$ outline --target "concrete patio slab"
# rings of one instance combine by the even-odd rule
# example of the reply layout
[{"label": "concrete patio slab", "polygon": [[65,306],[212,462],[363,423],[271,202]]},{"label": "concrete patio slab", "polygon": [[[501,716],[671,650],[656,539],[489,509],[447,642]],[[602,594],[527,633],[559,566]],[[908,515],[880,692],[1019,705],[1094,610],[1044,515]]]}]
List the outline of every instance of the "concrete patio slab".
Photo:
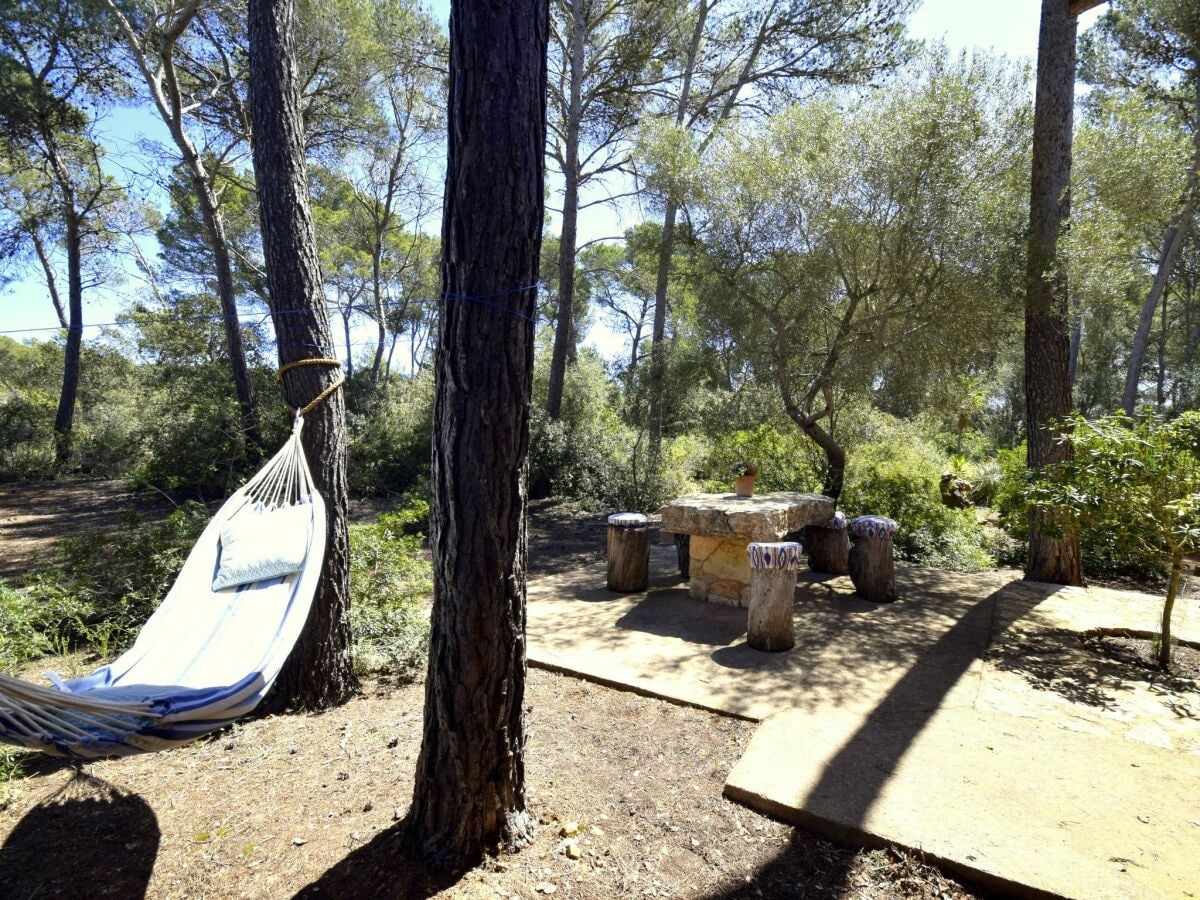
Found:
[{"label": "concrete patio slab", "polygon": [[[729,795],[760,809],[857,844],[893,843],[922,850],[970,877],[1023,894],[1080,897],[1200,897],[1200,694],[1195,683],[1148,674],[1141,679],[1083,648],[1079,634],[1098,628],[1155,631],[1162,600],[1151,595],[1027,583],[1011,571],[968,575],[898,567],[899,602],[878,606],[855,598],[849,579],[802,574],[795,596],[796,648],[786,653],[760,653],[745,644],[746,611],[692,600],[678,577],[673,548],[652,547],[651,585],[644,594],[618,595],[605,591],[603,566],[537,580],[530,585],[528,628],[530,663],[703,708],[765,722],[729,779]],[[1200,610],[1186,603],[1176,611],[1175,633],[1182,640],[1200,641]]]},{"label": "concrete patio slab", "polygon": [[1200,768],[1197,758],[1111,737],[1074,733],[1037,720],[961,708],[939,710],[927,720],[903,710],[885,710],[866,717],[844,710],[783,712],[765,721],[728,777],[725,794],[760,810],[847,843],[869,846],[892,844],[922,852],[952,870],[995,889],[1030,896],[1059,896],[1091,900],[1139,898],[1188,898],[1200,889]]}]

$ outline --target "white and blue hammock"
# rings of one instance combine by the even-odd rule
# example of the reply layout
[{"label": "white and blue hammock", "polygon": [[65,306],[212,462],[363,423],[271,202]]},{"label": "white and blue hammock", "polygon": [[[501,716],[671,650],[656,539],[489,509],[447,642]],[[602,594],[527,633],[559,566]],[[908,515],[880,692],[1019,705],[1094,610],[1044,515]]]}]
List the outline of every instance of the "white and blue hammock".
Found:
[{"label": "white and blue hammock", "polygon": [[[253,711],[267,694],[305,625],[320,575],[326,540],[325,506],[316,490],[300,441],[303,420],[299,416],[291,436],[280,451],[222,506],[203,532],[162,604],[144,625],[133,646],[112,663],[85,677],[65,680],[49,674],[51,685],[40,686],[0,674],[0,741],[70,758],[95,758],[158,751],[186,744]],[[307,505],[311,518],[304,563],[298,572],[223,590],[212,589],[219,560],[221,527],[244,510]]]}]

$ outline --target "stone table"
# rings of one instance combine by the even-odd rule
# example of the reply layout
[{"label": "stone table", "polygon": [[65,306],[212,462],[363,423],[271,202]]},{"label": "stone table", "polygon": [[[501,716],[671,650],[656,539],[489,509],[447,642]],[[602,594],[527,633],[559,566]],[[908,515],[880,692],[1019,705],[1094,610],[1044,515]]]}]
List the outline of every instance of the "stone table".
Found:
[{"label": "stone table", "polygon": [[827,521],[834,513],[834,501],[822,495],[774,491],[742,499],[733,494],[691,494],[676,499],[662,508],[662,531],[690,535],[690,570],[689,593],[693,598],[742,607],[749,607],[751,575],[748,552],[749,541],[774,542],[808,525]]}]

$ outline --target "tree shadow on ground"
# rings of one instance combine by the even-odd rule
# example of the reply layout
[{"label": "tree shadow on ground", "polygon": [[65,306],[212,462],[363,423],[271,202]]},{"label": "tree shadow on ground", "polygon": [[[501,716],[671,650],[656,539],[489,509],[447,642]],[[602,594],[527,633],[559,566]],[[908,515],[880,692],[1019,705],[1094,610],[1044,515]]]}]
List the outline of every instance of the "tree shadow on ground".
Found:
[{"label": "tree shadow on ground", "polygon": [[[999,634],[1028,613],[1039,601],[1017,604],[1003,602],[1005,591],[1003,587],[969,606],[951,627],[917,657],[836,754],[830,758],[799,810],[792,810],[793,820],[839,843],[862,847],[877,847],[883,844],[863,826],[899,764],[948,696],[980,656],[976,635]],[[787,850],[761,871],[754,887],[761,887],[758,880],[782,877],[793,863]],[[831,883],[832,895],[850,891],[849,882]],[[812,810],[831,810],[828,817]],[[719,893],[712,896],[742,896],[737,894]]]},{"label": "tree shadow on ground", "polygon": [[298,891],[294,898],[371,898],[375,900],[424,900],[452,886],[461,878],[461,874],[448,874],[429,869],[404,841],[404,822],[399,824],[379,834],[370,842],[355,850],[327,871],[317,880]]},{"label": "tree shadow on ground", "polygon": [[139,795],[126,793],[102,780],[81,772],[59,790],[29,811],[9,835],[0,852],[0,893],[9,900],[25,900],[44,896],[135,898],[145,897],[157,855],[161,835],[155,814]]},{"label": "tree shadow on ground", "polygon": [[710,603],[703,616],[696,615],[696,600],[691,599],[686,590],[656,590],[619,618],[616,623],[617,627],[667,637],[677,638],[692,643],[723,647],[746,632],[747,610]]}]

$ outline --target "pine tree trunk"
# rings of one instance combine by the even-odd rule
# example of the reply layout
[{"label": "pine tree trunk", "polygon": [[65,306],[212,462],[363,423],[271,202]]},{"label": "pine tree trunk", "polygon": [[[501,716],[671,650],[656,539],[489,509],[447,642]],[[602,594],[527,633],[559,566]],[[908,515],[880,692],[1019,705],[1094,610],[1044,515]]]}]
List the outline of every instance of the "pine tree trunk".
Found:
[{"label": "pine tree trunk", "polygon": [[64,374],[54,426],[55,436],[55,468],[62,471],[69,462],[72,450],[73,426],[78,390],[83,325],[82,302],[82,254],[79,216],[74,207],[73,197],[68,197],[66,204],[65,242],[68,266],[68,325],[64,350]]},{"label": "pine tree trunk", "polygon": [[571,0],[572,28],[568,43],[570,74],[569,93],[565,141],[563,222],[560,241],[558,314],[548,384],[547,415],[552,419],[560,418],[567,365],[574,359],[574,348],[577,337],[574,321],[575,280],[580,168],[579,155],[586,22],[583,0]]},{"label": "pine tree trunk", "polygon": [[[280,363],[324,355],[312,347],[332,347],[332,335],[326,308],[308,189],[296,60],[295,9],[292,0],[248,0],[250,115],[254,134],[253,159],[260,206],[264,254]],[[308,414],[303,442],[317,488],[326,502],[328,534],[321,577],[306,626],[265,704],[266,712],[288,708],[319,709],[346,701],[358,687],[351,663],[349,622],[349,553],[346,517],[347,504],[345,410],[342,391],[337,391]],[[304,365],[285,374],[284,388],[288,406],[303,407],[341,375],[334,367]]]},{"label": "pine tree trunk", "polygon": [[244,350],[239,323],[228,241],[217,200],[197,159],[197,168],[191,177],[199,202],[209,243],[212,250],[217,279],[217,291],[223,318],[227,348],[242,422],[243,436],[248,459],[253,466],[262,459],[262,440],[257,421],[257,404]]},{"label": "pine tree trunk", "polygon": [[[524,761],[526,495],[536,291],[543,217],[543,172],[548,4],[535,0],[489,3],[455,0],[451,6],[447,173],[443,219],[443,303],[436,359],[431,525],[435,588],[422,743],[407,826],[409,840],[426,864],[447,870],[470,866],[499,844],[516,849],[531,840],[534,822],[526,810]],[[491,298],[487,304],[469,302],[480,295]]]},{"label": "pine tree trunk", "polygon": [[1166,285],[1178,259],[1179,254],[1191,231],[1195,213],[1196,197],[1190,197],[1176,219],[1166,231],[1155,277],[1143,303],[1134,337],[1127,369],[1122,404],[1126,415],[1133,416],[1136,411],[1140,378],[1150,337],[1154,316],[1165,293]]},{"label": "pine tree trunk", "polygon": [[661,451],[663,424],[663,411],[666,375],[666,359],[665,332],[670,266],[673,254],[677,204],[669,199],[666,206],[658,253],[654,313],[651,337],[651,351],[649,385],[648,440],[649,459],[651,468],[656,471]]},{"label": "pine tree trunk", "polygon": [[[1031,195],[1031,226],[1028,251],[1025,350],[1025,370],[1027,401],[1028,463],[1031,470],[1071,457],[1071,446],[1066,443],[1056,443],[1046,424],[1071,412],[1066,270],[1058,256],[1059,235],[1069,220],[1075,66],[1076,19],[1068,17],[1064,0],[1043,0],[1039,40]],[[1078,536],[1072,532],[1053,537],[1045,512],[1036,512],[1031,522],[1027,579],[1063,584],[1082,584],[1082,573]]]}]

